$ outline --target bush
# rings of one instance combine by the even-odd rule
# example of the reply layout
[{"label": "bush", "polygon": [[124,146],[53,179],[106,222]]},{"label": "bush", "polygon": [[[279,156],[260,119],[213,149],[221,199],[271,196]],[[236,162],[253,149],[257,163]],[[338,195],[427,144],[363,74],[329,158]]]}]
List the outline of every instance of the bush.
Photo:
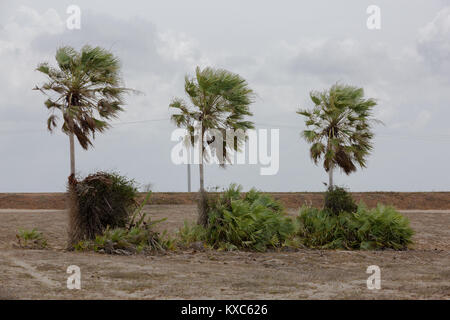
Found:
[{"label": "bush", "polygon": [[184,221],[184,225],[179,230],[178,234],[179,238],[179,242],[182,246],[186,247],[193,243],[198,242],[202,242],[206,240],[206,228],[201,225],[194,223],[189,223],[188,221]]},{"label": "bush", "polygon": [[350,194],[345,188],[336,186],[334,187],[330,187],[325,194],[324,208],[328,210],[335,215],[337,215],[342,212],[346,212],[351,213],[356,212],[357,206]]},{"label": "bush", "polygon": [[102,235],[97,235],[94,240],[84,240],[80,241],[74,246],[76,250],[80,251],[91,250],[98,252],[110,254],[123,254],[146,253],[157,252],[174,249],[174,241],[164,233],[162,235],[152,230],[152,225],[157,222],[154,222],[143,227],[134,227],[129,229],[121,228],[110,229],[108,226]]},{"label": "bush", "polygon": [[116,173],[99,172],[90,175],[81,181],[71,181],[69,185],[69,191],[71,199],[70,214],[70,222],[71,242],[74,243],[84,239],[94,239],[96,235],[102,234],[107,227],[114,228],[124,228],[127,224],[131,214],[136,205],[135,199],[137,195],[137,190],[133,181]]},{"label": "bush", "polygon": [[20,247],[30,249],[42,249],[47,247],[47,241],[44,237],[42,232],[38,231],[35,229],[30,230],[20,229],[16,235],[17,240]]},{"label": "bush", "polygon": [[309,207],[304,207],[300,209],[300,213],[297,218],[298,226],[298,235],[302,240],[303,244],[309,247],[319,248],[342,249],[385,249],[389,248],[397,250],[407,249],[408,245],[412,243],[411,238],[414,231],[410,228],[408,219],[404,217],[393,208],[380,205],[376,209],[369,210],[361,204],[355,213],[342,212],[338,215],[333,214],[327,210],[321,210]]},{"label": "bush", "polygon": [[[73,245],[73,248],[78,251],[92,250],[98,252],[113,254],[130,254],[144,252],[162,251],[168,249],[174,249],[174,241],[167,235],[165,230],[162,235],[157,232],[153,231],[153,226],[158,223],[167,219],[162,219],[157,221],[153,221],[146,219],[147,213],[142,211],[144,206],[150,198],[152,193],[150,191],[143,201],[138,205],[134,206],[134,213],[130,210],[126,210],[127,214],[123,216],[124,220],[120,222],[121,227],[111,227],[108,224],[103,231],[96,234],[94,239],[88,238],[80,240]],[[131,181],[125,180],[121,180],[129,183]]]},{"label": "bush", "polygon": [[294,232],[294,227],[290,218],[286,217],[281,205],[270,197],[253,189],[244,196],[241,195],[241,186],[231,185],[222,195],[214,197],[210,196],[204,200],[204,205],[200,208],[206,211],[208,219],[206,227],[185,225],[180,231],[182,242],[187,243],[190,241],[204,241],[210,246],[217,249],[235,250],[236,249],[245,249],[261,251],[265,251],[269,248],[282,247]]}]

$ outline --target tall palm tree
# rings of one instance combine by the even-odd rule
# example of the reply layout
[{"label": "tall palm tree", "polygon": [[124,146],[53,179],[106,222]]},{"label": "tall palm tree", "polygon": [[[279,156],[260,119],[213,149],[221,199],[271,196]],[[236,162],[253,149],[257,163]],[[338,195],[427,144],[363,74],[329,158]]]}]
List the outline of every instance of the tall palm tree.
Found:
[{"label": "tall palm tree", "polygon": [[[229,129],[246,131],[254,128],[253,122],[244,120],[244,116],[252,116],[249,107],[253,100],[253,92],[248,86],[247,82],[237,74],[232,73],[226,70],[207,67],[202,70],[197,66],[195,78],[185,77],[185,91],[191,103],[189,106],[183,99],[175,98],[168,107],[177,109],[180,113],[172,115],[171,119],[177,126],[186,128],[191,136],[190,142],[193,146],[197,138],[201,151],[201,156],[199,160],[200,186],[200,193],[204,194],[204,160],[208,161],[208,155],[205,151],[206,147],[210,147],[214,151],[220,151],[213,148],[222,148],[221,153],[225,161],[221,162],[221,167],[225,165],[230,150],[238,151],[245,141],[245,137],[237,136],[232,145],[227,144],[225,138],[221,146],[213,145],[214,137],[208,136],[208,130],[219,130],[223,133]],[[200,212],[199,223],[205,225],[208,217]],[[197,137],[193,136],[199,131]]]},{"label": "tall palm tree", "polygon": [[59,112],[63,122],[61,128],[63,132],[69,136],[70,148],[70,171],[72,179],[75,174],[75,155],[74,136],[78,140],[82,148],[86,150],[91,145],[96,132],[102,132],[110,126],[108,120],[115,118],[122,109],[123,101],[122,97],[124,93],[130,90],[121,86],[120,69],[119,60],[110,52],[99,47],[84,46],[79,53],[71,47],[66,46],[58,49],[55,56],[58,67],[53,67],[46,63],[39,64],[36,70],[48,76],[48,81],[41,86],[36,86],[34,90],[39,90],[50,97],[45,101],[45,106],[52,112],[47,121],[48,131],[53,132],[57,125],[58,115],[54,112]]},{"label": "tall palm tree", "polygon": [[336,167],[341,168],[347,175],[357,170],[356,164],[362,168],[366,167],[366,159],[373,147],[372,140],[374,135],[371,129],[374,122],[380,122],[372,117],[372,110],[376,103],[375,99],[364,99],[364,89],[346,85],[336,84],[327,90],[321,92],[311,91],[310,97],[315,106],[310,110],[301,109],[296,112],[305,117],[307,129],[302,132],[304,139],[311,144],[310,155],[316,165],[323,158],[323,165],[329,176],[328,188],[333,188],[333,172]]}]

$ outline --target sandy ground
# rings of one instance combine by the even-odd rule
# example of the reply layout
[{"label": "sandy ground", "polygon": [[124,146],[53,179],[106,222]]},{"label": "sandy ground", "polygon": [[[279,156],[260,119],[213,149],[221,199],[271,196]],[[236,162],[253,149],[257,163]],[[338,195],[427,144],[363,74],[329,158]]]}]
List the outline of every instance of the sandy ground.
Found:
[{"label": "sandy ground", "polygon": [[[275,252],[265,253],[200,251],[190,250],[152,256],[115,256],[90,253],[64,252],[67,220],[65,210],[0,210],[0,299],[204,299],[432,299],[450,299],[450,210],[404,211],[416,233],[412,250],[400,252],[392,251],[336,251],[302,250],[295,252]],[[194,220],[196,216],[195,205],[153,205],[146,208],[154,219],[169,218],[157,227],[174,233],[185,219]],[[45,250],[28,250],[14,248],[15,234],[19,228],[34,228],[43,231],[48,240],[49,248]],[[366,284],[367,277],[366,270],[369,265],[378,265],[381,269],[381,290],[368,290]],[[65,271],[70,264],[81,267],[81,290],[68,290],[66,284],[68,275]]]}]

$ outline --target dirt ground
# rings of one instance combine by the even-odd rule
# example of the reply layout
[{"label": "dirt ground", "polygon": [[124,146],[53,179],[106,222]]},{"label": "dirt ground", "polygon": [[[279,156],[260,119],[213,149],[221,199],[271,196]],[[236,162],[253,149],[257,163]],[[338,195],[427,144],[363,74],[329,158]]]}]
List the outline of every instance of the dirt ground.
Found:
[{"label": "dirt ground", "polygon": [[[352,192],[351,194],[356,202],[362,201],[369,207],[375,207],[378,203],[393,204],[397,209],[404,210],[416,209],[425,210],[441,210],[450,209],[450,192]],[[66,208],[66,193],[0,193],[0,209],[56,209],[61,210]],[[323,192],[270,192],[269,194],[288,208],[298,208],[305,204],[319,207],[323,207],[324,197]],[[196,192],[189,193],[183,192],[153,192],[149,204],[168,205],[191,205],[196,204],[196,200],[198,196]],[[147,195],[142,193],[139,196],[141,201]]]},{"label": "dirt ground", "polygon": [[[415,244],[411,250],[399,252],[393,251],[343,251],[301,250],[294,252],[274,252],[264,253],[197,251],[192,249],[154,256],[116,256],[92,253],[68,252],[64,250],[67,219],[65,210],[21,210],[1,209],[0,214],[0,299],[226,299],[450,299],[450,210],[416,211],[404,211],[416,233],[414,237]],[[194,220],[196,216],[196,207],[191,205],[153,205],[146,207],[153,219],[169,218],[157,227],[174,233],[183,223],[185,219]],[[13,247],[18,228],[36,228],[44,233],[48,240],[49,248],[44,250],[27,250]],[[81,270],[81,290],[68,290],[65,284],[69,275],[65,272],[69,265],[78,265]],[[381,270],[381,290],[368,290],[366,283],[367,279],[366,268],[371,265],[378,265]],[[291,215],[297,210],[290,210]]]}]

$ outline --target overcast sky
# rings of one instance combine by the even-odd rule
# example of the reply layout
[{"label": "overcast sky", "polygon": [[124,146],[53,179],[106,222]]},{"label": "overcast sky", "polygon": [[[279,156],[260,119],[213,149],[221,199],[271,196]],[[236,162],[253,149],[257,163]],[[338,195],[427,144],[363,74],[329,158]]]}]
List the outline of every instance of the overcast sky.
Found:
[{"label": "overcast sky", "polygon": [[[307,144],[299,137],[305,123],[295,112],[299,107],[310,108],[309,91],[328,88],[337,81],[363,87],[367,97],[377,98],[376,116],[386,125],[376,127],[375,147],[366,168],[348,176],[338,172],[335,181],[356,191],[450,191],[450,1],[438,0],[418,1],[382,0],[326,1],[197,0],[183,1],[60,1],[16,1],[0,0],[0,192],[43,192],[64,191],[69,169],[68,137],[60,132],[52,134],[46,131],[47,111],[43,103],[46,97],[31,88],[45,81],[44,76],[34,70],[39,62],[55,63],[54,56],[57,47],[69,45],[79,49],[85,44],[111,49],[121,60],[125,85],[142,91],[142,95],[128,97],[126,108],[112,129],[95,139],[95,148],[85,152],[77,147],[77,170],[82,176],[97,170],[116,170],[142,184],[153,183],[155,191],[186,191],[186,166],[173,164],[169,155],[175,143],[169,139],[175,127],[170,123],[168,105],[173,97],[184,97],[183,84],[185,74],[192,74],[197,65],[224,68],[243,76],[258,95],[251,107],[257,128],[280,128],[280,167],[277,175],[260,176],[260,165],[236,165],[225,170],[212,166],[205,167],[206,185],[223,187],[233,182],[267,191],[321,191],[327,176],[322,167],[311,163]],[[73,3],[81,8],[81,30],[70,30],[66,27],[67,7]],[[366,26],[368,5],[379,5],[381,12],[381,30],[369,30]],[[193,169],[193,190],[198,190],[198,167]]]}]

